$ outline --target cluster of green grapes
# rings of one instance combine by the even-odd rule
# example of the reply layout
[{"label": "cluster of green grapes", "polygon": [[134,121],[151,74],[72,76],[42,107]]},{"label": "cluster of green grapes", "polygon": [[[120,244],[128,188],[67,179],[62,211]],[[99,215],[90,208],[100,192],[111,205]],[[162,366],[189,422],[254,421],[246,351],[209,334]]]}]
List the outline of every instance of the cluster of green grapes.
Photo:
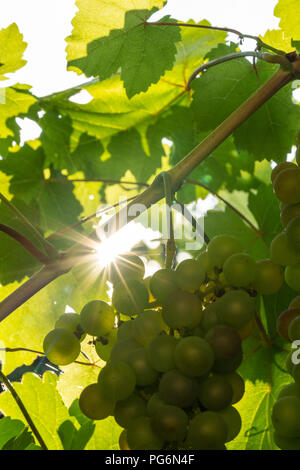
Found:
[{"label": "cluster of green grapes", "polygon": [[119,256],[108,268],[108,277],[113,286],[112,305],[100,300],[94,300],[85,305],[80,314],[63,314],[56,323],[55,328],[44,339],[44,351],[50,361],[58,365],[67,365],[76,360],[80,352],[80,342],[87,334],[93,337],[92,342],[98,355],[106,364],[99,374],[98,382],[87,386],[80,395],[79,404],[83,413],[91,419],[100,420],[112,415],[123,429],[119,443],[121,449],[143,450],[178,449],[226,449],[225,444],[237,436],[241,427],[241,417],[234,406],[244,395],[244,381],[236,371],[242,361],[242,341],[251,335],[254,329],[255,299],[257,293],[272,294],[280,288],[283,282],[283,270],[271,260],[255,261],[243,251],[238,240],[231,236],[219,235],[211,240],[207,247],[197,258],[182,261],[175,270],[161,269],[152,276],[144,279],[145,267],[142,259],[132,253]]},{"label": "cluster of green grapes", "polygon": [[[281,222],[284,229],[273,241],[271,245],[271,259],[285,267],[285,282],[294,290],[300,292],[300,168],[292,162],[284,162],[277,165],[273,170],[271,177],[275,193],[280,201],[281,215]],[[288,355],[286,363],[287,370],[293,378],[293,382],[282,389],[273,408],[272,416],[273,424],[275,430],[274,437],[276,443],[282,450],[300,450],[300,365],[293,360],[293,349]],[[277,321],[277,331],[286,342],[300,341],[300,296],[296,296],[290,303],[288,309],[281,313]],[[300,160],[300,145],[296,153],[298,165]]]}]

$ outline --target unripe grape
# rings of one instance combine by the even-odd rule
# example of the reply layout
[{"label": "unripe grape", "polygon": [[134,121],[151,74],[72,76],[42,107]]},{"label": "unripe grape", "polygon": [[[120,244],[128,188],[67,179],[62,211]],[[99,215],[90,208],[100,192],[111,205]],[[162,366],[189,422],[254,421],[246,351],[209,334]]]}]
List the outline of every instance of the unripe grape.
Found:
[{"label": "unripe grape", "polygon": [[214,375],[209,377],[200,383],[199,390],[199,398],[201,403],[206,409],[214,411],[218,411],[224,409],[232,403],[233,393],[232,387],[225,377],[218,375]]},{"label": "unripe grape", "polygon": [[115,320],[115,315],[113,310],[111,306],[105,302],[100,300],[95,300],[86,304],[83,308],[80,314],[80,323],[83,330],[90,335],[98,337],[103,336],[107,334],[113,329]]},{"label": "unripe grape", "polygon": [[300,202],[300,169],[296,167],[297,168],[288,168],[281,171],[276,177],[274,181],[274,191],[278,199],[289,204],[294,204]]},{"label": "unripe grape", "polygon": [[284,266],[292,265],[300,261],[300,253],[295,250],[292,245],[288,240],[286,232],[282,232],[275,237],[271,243],[270,250],[270,254],[271,260],[279,265]]},{"label": "unripe grape", "polygon": [[291,375],[292,375],[293,371],[294,363],[293,365],[292,358],[294,351],[290,351],[286,358],[286,360],[285,364],[287,372]]},{"label": "unripe grape", "polygon": [[188,449],[195,450],[213,450],[218,448],[225,443],[228,431],[227,426],[223,418],[218,413],[210,411],[206,411],[195,416],[190,423],[189,429],[186,442]]},{"label": "unripe grape", "polygon": [[278,400],[274,405],[272,412],[272,421],[276,432],[284,437],[290,437],[292,438],[300,436],[300,398],[295,396],[287,396]]},{"label": "unripe grape", "polygon": [[74,333],[79,340],[82,341],[85,337],[86,336],[82,330],[80,323],[80,315],[76,313],[65,313],[60,316],[57,320],[55,324],[55,328],[61,328],[66,329]]},{"label": "unripe grape", "polygon": [[135,374],[136,378],[136,384],[139,386],[144,386],[150,385],[156,382],[158,378],[158,372],[152,368],[147,359],[146,352],[142,347],[129,353],[127,358],[127,362],[133,370]]},{"label": "unripe grape", "polygon": [[162,406],[165,406],[165,404],[157,392],[150,397],[150,398],[147,403],[147,413],[150,417],[151,416]]},{"label": "unripe grape", "polygon": [[221,268],[226,260],[233,254],[238,253],[242,251],[242,247],[237,239],[231,236],[227,235],[220,235],[213,238],[209,243],[207,247],[207,251],[210,262],[212,265]]},{"label": "unripe grape", "polygon": [[108,361],[110,357],[113,346],[116,344],[117,338],[117,328],[113,328],[110,333],[104,337],[97,338],[95,345],[95,348],[98,355],[103,361]]},{"label": "unripe grape", "polygon": [[230,373],[237,369],[241,363],[242,357],[241,339],[237,331],[229,326],[223,325],[217,325],[209,330],[205,337],[206,341],[210,344],[215,356],[215,360],[213,370],[218,373]]},{"label": "unripe grape", "polygon": [[234,372],[232,372],[232,373],[224,375],[224,376],[231,386],[233,391],[233,395],[231,404],[233,405],[241,400],[245,392],[245,384],[244,380],[238,373]]},{"label": "unripe grape", "polygon": [[290,341],[300,340],[300,314],[299,316],[293,319],[289,325],[288,330],[288,335],[290,339]]},{"label": "unripe grape", "polygon": [[252,334],[254,329],[255,329],[256,324],[254,319],[253,317],[250,321],[241,327],[237,329],[237,331],[242,341],[248,338]]},{"label": "unripe grape", "polygon": [[177,277],[174,271],[170,269],[161,269],[156,271],[151,278],[150,283],[150,289],[154,297],[160,302],[165,302],[169,296],[171,296],[177,289],[178,291]]},{"label": "unripe grape", "polygon": [[174,356],[176,365],[179,370],[186,375],[192,377],[199,377],[208,373],[212,367],[214,362],[214,354],[210,345],[202,338],[195,336],[188,336],[190,337],[183,338],[179,341],[175,349]]},{"label": "unripe grape", "polygon": [[287,238],[289,242],[294,249],[295,250],[299,252],[300,250],[300,215],[290,220],[291,221],[287,224],[286,231]]},{"label": "unripe grape", "polygon": [[102,388],[103,393],[109,397],[114,401],[123,400],[130,396],[133,392],[135,388],[136,384],[136,378],[134,372],[129,365],[122,361],[118,362],[112,363],[106,365],[100,372],[98,379],[99,386]]},{"label": "unripe grape", "polygon": [[145,346],[154,338],[167,328],[163,321],[161,313],[157,311],[153,310],[149,310],[142,313],[132,322],[133,324],[132,331],[134,339],[142,345]]},{"label": "unripe grape", "polygon": [[228,407],[218,412],[218,413],[224,420],[227,426],[228,431],[227,432],[226,442],[229,442],[233,440],[239,433],[241,429],[242,424],[241,417],[238,411],[232,406],[228,406]]},{"label": "unripe grape", "polygon": [[299,308],[300,310],[300,295],[298,296],[297,296],[291,301],[289,305],[289,309],[294,308]]},{"label": "unripe grape", "polygon": [[274,440],[276,445],[282,450],[300,450],[300,437],[291,438],[287,438],[283,436],[276,432],[274,434]]},{"label": "unripe grape", "polygon": [[206,274],[204,269],[198,261],[191,259],[186,259],[179,264],[176,269],[176,273],[179,286],[182,290],[190,292],[194,292],[199,289],[200,286],[203,282],[205,278]]},{"label": "unripe grape", "polygon": [[79,406],[83,414],[89,418],[93,420],[100,420],[104,419],[113,414],[114,408],[114,401],[107,397],[100,388],[98,384],[91,384],[84,389],[81,393],[79,400]]},{"label": "unripe grape", "polygon": [[300,398],[300,392],[299,388],[296,383],[290,383],[282,388],[278,395],[277,399],[279,400],[279,399],[284,397],[287,396],[296,396]]},{"label": "unripe grape", "polygon": [[49,332],[46,336],[43,343],[43,349],[49,361],[54,364],[63,366],[70,364],[75,361],[80,353],[80,342],[72,332],[68,330],[62,328],[58,328]]},{"label": "unripe grape", "polygon": [[169,405],[163,405],[154,413],[152,417],[151,422],[153,429],[158,436],[162,439],[167,442],[182,442],[185,438],[187,431],[188,422],[189,420],[187,414],[180,408],[175,406]]},{"label": "unripe grape", "polygon": [[130,450],[128,445],[127,438],[127,431],[124,429],[121,433],[119,437],[119,444],[120,450]]},{"label": "unripe grape", "polygon": [[164,442],[153,430],[151,423],[151,418],[147,417],[138,417],[131,422],[127,430],[127,436],[128,444],[131,450],[159,450],[163,448]]},{"label": "unripe grape", "polygon": [[199,299],[196,295],[186,292],[182,291],[176,291],[172,296],[168,298],[163,308],[163,318],[165,322],[169,327],[174,328],[193,328],[200,324],[202,316],[202,310],[201,303]]},{"label": "unripe grape", "polygon": [[217,317],[218,303],[219,301],[206,305],[205,309],[202,313],[201,327],[202,327],[205,333],[211,328],[217,325],[218,323],[218,315]]},{"label": "unripe grape", "polygon": [[254,299],[250,297],[247,292],[238,290],[234,290],[225,293],[222,297],[218,303],[217,310],[217,314],[219,321],[219,323],[228,325],[234,328],[240,328],[242,327],[251,321],[255,312],[255,306]]},{"label": "unripe grape", "polygon": [[284,227],[293,219],[298,216],[300,216],[300,203],[296,203],[298,204],[293,204],[285,206],[282,211],[280,216],[282,224]]},{"label": "unripe grape", "polygon": [[165,373],[162,377],[159,384],[159,395],[162,400],[167,404],[168,404],[185,408],[189,407],[195,402],[198,388],[197,384],[195,381],[176,370],[172,370]]},{"label": "unripe grape", "polygon": [[275,180],[275,179],[279,173],[288,168],[293,168],[293,169],[297,168],[297,165],[293,164],[295,163],[285,161],[280,163],[273,168],[271,175],[271,180],[273,184]]},{"label": "unripe grape", "polygon": [[112,348],[110,360],[113,361],[127,361],[128,357],[131,352],[136,350],[140,348],[142,346],[134,340],[129,338],[130,339],[126,339],[119,341],[117,341],[113,348]]},{"label": "unripe grape", "polygon": [[245,253],[236,253],[228,258],[225,262],[223,268],[223,272],[226,279],[230,285],[237,287],[247,287],[254,279],[256,271],[256,263],[252,257]]},{"label": "unripe grape", "polygon": [[114,415],[116,421],[121,427],[128,428],[128,427],[132,421],[141,416],[146,416],[146,403],[144,399],[136,393],[134,393],[124,400],[118,401],[115,406]]},{"label": "unripe grape", "polygon": [[277,292],[281,287],[283,283],[284,279],[283,271],[280,266],[274,263],[270,259],[266,259],[257,262],[257,267],[256,276],[255,280],[253,284],[258,293],[265,295],[271,295]]},{"label": "unripe grape", "polygon": [[285,269],[284,275],[286,283],[290,288],[295,290],[296,291],[300,292],[300,262],[298,262],[298,263],[292,266],[287,266]]},{"label": "unripe grape", "polygon": [[211,267],[209,257],[207,251],[203,251],[205,252],[200,253],[196,259],[196,260],[205,272],[207,273]]},{"label": "unripe grape", "polygon": [[117,330],[117,337],[118,341],[120,341],[124,339],[132,339],[134,338],[133,333],[133,326],[135,319],[133,322],[132,320],[128,320],[121,323]]},{"label": "unripe grape", "polygon": [[175,364],[174,353],[178,341],[175,337],[163,334],[155,338],[147,345],[146,350],[146,355],[149,363],[153,368],[159,372],[167,372],[167,371],[175,368]]},{"label": "unripe grape", "polygon": [[109,281],[115,284],[120,282],[123,283],[128,281],[129,279],[142,280],[144,276],[145,272],[145,268],[143,260],[139,257],[134,254],[130,253],[126,253],[118,256],[115,259],[108,267]]},{"label": "unripe grape", "polygon": [[290,340],[288,332],[290,323],[296,318],[300,315],[300,309],[292,308],[294,309],[288,309],[281,313],[277,319],[277,330],[280,335],[285,341],[289,342]]},{"label": "unripe grape", "polygon": [[148,291],[145,285],[138,281],[134,279],[129,279],[127,282],[115,284],[112,297],[112,303],[118,312],[122,313],[129,316],[136,315],[140,313],[145,309],[148,304],[149,298]]}]

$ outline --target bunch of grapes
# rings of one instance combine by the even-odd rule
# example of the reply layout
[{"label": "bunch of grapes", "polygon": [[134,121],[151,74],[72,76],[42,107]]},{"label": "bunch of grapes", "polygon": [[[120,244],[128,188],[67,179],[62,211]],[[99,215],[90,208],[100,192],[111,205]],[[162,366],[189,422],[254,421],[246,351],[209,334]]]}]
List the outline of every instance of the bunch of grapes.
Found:
[{"label": "bunch of grapes", "polygon": [[106,364],[99,374],[98,382],[87,386],[80,395],[79,404],[82,412],[91,419],[100,420],[112,415],[123,430],[120,436],[119,444],[121,449],[144,450],[177,449],[226,449],[226,444],[237,436],[241,427],[241,417],[233,405],[240,401],[244,393],[244,381],[236,371],[242,362],[242,341],[251,335],[254,328],[255,300],[257,293],[272,294],[280,288],[283,282],[283,273],[281,268],[270,260],[257,262],[244,252],[238,241],[231,236],[221,235],[212,239],[205,250],[197,258],[182,261],[175,270],[161,269],[152,276],[144,280],[145,268],[142,259],[132,253],[119,256],[109,267],[108,277],[113,286],[112,305],[97,299],[85,305],[80,314],[66,314],[59,319],[54,330],[47,335],[44,342],[45,353],[52,362],[64,365],[75,361],[80,351],[80,340],[87,334],[92,336],[97,354]]},{"label": "bunch of grapes", "polygon": [[[285,268],[285,282],[294,290],[300,292],[300,168],[292,162],[284,162],[277,165],[273,170],[271,177],[275,193],[280,201],[281,219],[283,230],[271,243],[271,259]],[[275,431],[274,438],[277,445],[284,450],[300,449],[300,365],[294,363],[293,356],[293,350],[288,355],[286,363],[287,370],[293,378],[293,382],[281,390],[272,411],[272,420]],[[300,296],[296,296],[291,302],[287,310],[281,313],[277,320],[277,331],[286,342],[292,342],[300,339]],[[297,160],[299,165],[300,146],[297,148]]]}]

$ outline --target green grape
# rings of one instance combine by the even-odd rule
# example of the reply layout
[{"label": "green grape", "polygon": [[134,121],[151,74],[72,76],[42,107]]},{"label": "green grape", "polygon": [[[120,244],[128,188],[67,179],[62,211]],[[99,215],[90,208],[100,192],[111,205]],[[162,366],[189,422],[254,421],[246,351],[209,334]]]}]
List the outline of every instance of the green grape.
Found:
[{"label": "green grape", "polygon": [[127,363],[130,365],[134,372],[136,377],[136,385],[145,387],[152,384],[156,382],[158,378],[158,372],[152,368],[147,359],[145,349],[141,348],[134,351],[130,352],[127,359]]},{"label": "green grape", "polygon": [[148,310],[139,315],[132,323],[133,323],[132,331],[134,339],[142,345],[145,346],[154,338],[167,328],[163,321],[161,313],[157,311],[153,310]]},{"label": "green grape", "polygon": [[162,303],[166,301],[168,297],[172,295],[177,289],[178,291],[177,278],[175,272],[170,269],[160,269],[154,273],[150,280],[150,289],[153,295],[158,301]]},{"label": "green grape", "polygon": [[98,337],[95,344],[95,348],[98,355],[102,360],[107,362],[109,360],[113,346],[116,344],[117,338],[117,328],[114,328],[109,334],[103,337]]},{"label": "green grape", "polygon": [[298,296],[297,296],[291,301],[289,305],[289,309],[296,308],[300,309],[300,295]]},{"label": "green grape", "polygon": [[300,202],[300,169],[296,167],[297,168],[288,168],[281,171],[276,177],[274,181],[274,191],[279,200],[289,204],[294,204]]},{"label": "green grape", "polygon": [[219,323],[223,324],[228,325],[234,328],[241,328],[252,320],[255,312],[255,303],[253,298],[251,298],[247,292],[239,290],[234,290],[225,293],[220,300],[217,305],[217,314]]},{"label": "green grape", "polygon": [[192,450],[212,450],[217,449],[225,443],[227,434],[228,433],[227,426],[223,418],[218,413],[210,411],[205,411],[205,412],[197,414],[190,422],[186,443],[188,448]]},{"label": "green grape", "polygon": [[158,436],[162,439],[167,442],[181,442],[185,439],[187,431],[188,422],[189,420],[187,414],[180,408],[175,406],[169,405],[163,405],[154,413],[152,417],[151,422],[153,429]]},{"label": "green grape", "polygon": [[292,361],[292,358],[294,351],[290,351],[286,358],[286,364],[285,362],[287,372],[291,375],[292,375],[294,365]]},{"label": "green grape", "polygon": [[[296,386],[300,386],[300,363],[296,364],[294,363],[294,359],[293,354],[292,354],[290,359],[292,364],[292,378],[293,376],[295,383],[298,385]],[[297,357],[297,362],[299,359],[299,357]]]},{"label": "green grape", "polygon": [[194,377],[199,377],[208,373],[212,368],[214,361],[214,354],[212,349],[208,343],[202,338],[195,336],[191,336],[180,339],[176,347],[174,353],[175,363],[178,369],[187,376]]},{"label": "green grape", "polygon": [[120,450],[130,450],[128,445],[127,438],[127,431],[124,429],[121,433],[119,437],[119,446]]},{"label": "green grape", "polygon": [[228,406],[228,407],[218,412],[218,413],[224,420],[227,426],[228,431],[227,434],[226,441],[224,442],[229,442],[233,440],[239,433],[241,429],[242,423],[240,415],[238,411],[232,406]]},{"label": "green grape", "polygon": [[281,398],[274,404],[272,412],[272,421],[276,432],[284,437],[300,437],[300,398],[295,396],[288,396]]},{"label": "green grape", "polygon": [[298,216],[300,216],[300,203],[296,203],[298,204],[293,204],[285,206],[282,211],[280,215],[281,221],[283,226],[286,227],[291,220]]},{"label": "green grape", "polygon": [[200,263],[195,260],[191,259],[186,259],[177,266],[176,271],[179,286],[182,290],[187,291],[192,293],[199,289],[200,286],[203,282],[206,276],[205,270]]},{"label": "green grape", "polygon": [[203,270],[207,273],[211,268],[211,266],[209,258],[207,251],[203,251],[205,252],[200,253],[196,259],[197,263],[199,263]]},{"label": "green grape", "polygon": [[275,237],[271,243],[270,250],[270,256],[272,261],[277,264],[284,266],[292,265],[300,261],[300,253],[296,251],[288,240],[286,232],[282,232]]},{"label": "green grape", "polygon": [[146,356],[149,363],[156,371],[161,372],[167,372],[167,371],[175,368],[174,352],[178,341],[175,337],[163,334],[155,338],[147,345],[146,350]]},{"label": "green grape", "polygon": [[279,400],[279,399],[284,397],[287,396],[296,396],[300,398],[300,392],[299,388],[296,383],[290,383],[282,388],[278,395],[277,399]]},{"label": "green grape", "polygon": [[213,370],[218,373],[224,374],[234,372],[239,366],[242,360],[242,352],[240,336],[236,330],[226,325],[217,325],[209,330],[205,337],[206,340],[210,345],[214,353],[215,359]]},{"label": "green grape", "polygon": [[226,260],[233,254],[238,253],[242,251],[242,247],[237,239],[231,236],[227,235],[220,235],[213,238],[209,243],[207,247],[207,251],[209,259],[211,265],[215,266],[221,269]]},{"label": "green grape", "polygon": [[237,329],[237,331],[242,341],[248,338],[252,334],[256,324],[254,318],[252,318],[249,322],[240,328]]},{"label": "green grape", "polygon": [[275,432],[274,435],[274,439],[275,443],[280,449],[285,450],[300,450],[300,437],[291,438],[287,438]]},{"label": "green grape", "polygon": [[275,180],[275,179],[280,172],[288,168],[297,168],[297,167],[294,163],[285,161],[278,164],[272,171],[271,176],[271,180],[273,184]]},{"label": "green grape", "polygon": [[119,312],[129,316],[138,314],[142,312],[148,305],[149,297],[148,291],[146,286],[140,282],[134,279],[124,280],[124,283],[117,283],[114,287],[112,298],[112,302],[116,310]]},{"label": "green grape", "polygon": [[199,299],[196,295],[186,292],[182,291],[177,291],[170,297],[169,297],[163,308],[163,318],[165,322],[169,327],[177,329],[178,328],[193,328],[199,325],[201,321],[202,313],[202,308],[201,303]]},{"label": "green grape", "polygon": [[43,349],[45,354],[50,362],[57,365],[61,365],[61,366],[70,364],[75,361],[80,353],[80,342],[72,332],[68,330],[62,328],[58,328],[49,332],[44,339],[43,345]]},{"label": "green grape", "polygon": [[284,277],[283,272],[281,267],[270,260],[266,259],[257,262],[257,268],[255,281],[253,285],[259,294],[267,295],[271,295],[277,292],[281,287],[284,281]]},{"label": "green grape", "polygon": [[223,268],[223,272],[226,279],[230,285],[237,287],[246,287],[254,281],[256,270],[256,263],[252,257],[245,253],[236,253],[228,258],[225,262]]},{"label": "green grape", "polygon": [[299,252],[300,250],[300,215],[290,220],[291,221],[287,224],[286,231],[287,238],[289,242],[294,249]]},{"label": "green grape", "polygon": [[300,314],[299,316],[293,319],[289,325],[288,330],[288,335],[290,339],[290,341],[299,340],[300,340]]},{"label": "green grape", "polygon": [[124,339],[132,339],[134,338],[133,333],[133,323],[135,323],[131,320],[128,320],[121,323],[122,324],[118,327],[117,336],[117,340],[120,341]]},{"label": "green grape", "polygon": [[139,343],[138,343],[133,339],[123,339],[125,340],[118,341],[113,347],[111,351],[111,355],[110,360],[113,361],[127,361],[128,357],[131,352],[136,350],[140,348],[141,347]]},{"label": "green grape", "polygon": [[162,406],[165,406],[165,404],[156,391],[150,398],[147,403],[147,413],[150,417],[151,416]]},{"label": "green grape", "polygon": [[284,276],[286,284],[292,289],[296,291],[300,292],[300,262],[298,262],[298,263],[292,266],[287,266],[285,269]]},{"label": "green grape", "polygon": [[205,333],[211,328],[217,325],[218,323],[218,318],[217,314],[218,306],[218,301],[207,305],[206,306],[205,310],[203,311],[201,325]]},{"label": "green grape", "polygon": [[234,372],[232,372],[232,373],[224,375],[224,378],[230,383],[233,393],[233,395],[231,403],[232,405],[239,402],[242,398],[245,392],[245,384],[244,380],[238,373]]},{"label": "green grape", "polygon": [[108,274],[109,281],[115,284],[119,282],[123,283],[128,281],[129,279],[142,280],[144,276],[145,272],[145,268],[143,260],[139,257],[134,254],[129,253],[120,255],[108,266]]},{"label": "green grape", "polygon": [[290,342],[289,333],[288,335],[289,326],[292,321],[300,315],[300,309],[292,308],[293,309],[288,309],[281,313],[277,319],[277,331],[279,334],[285,341]]},{"label": "green grape", "polygon": [[128,444],[131,450],[160,450],[164,447],[164,442],[153,430],[151,424],[151,418],[147,417],[138,417],[131,422],[127,430],[127,436]]},{"label": "green grape", "polygon": [[103,393],[115,401],[123,400],[130,396],[133,392],[135,388],[136,384],[136,378],[134,372],[129,365],[122,361],[108,364],[101,370],[98,379],[98,384],[102,389]]},{"label": "green grape", "polygon": [[136,393],[134,393],[126,399],[117,402],[115,406],[114,412],[114,416],[116,421],[121,427],[128,428],[128,427],[132,421],[141,416],[146,416],[146,403],[144,399]]},{"label": "green grape", "polygon": [[80,317],[81,316],[76,313],[66,313],[61,315],[58,319],[55,324],[55,329],[60,328],[66,329],[70,331],[76,335],[76,336],[80,341],[81,343],[86,336],[83,331],[80,324]]},{"label": "green grape", "polygon": [[115,321],[115,315],[113,310],[111,306],[105,302],[100,300],[91,301],[84,306],[80,314],[80,323],[83,330],[90,335],[98,337],[103,336],[107,334],[113,329]]},{"label": "green grape", "polygon": [[104,419],[113,414],[115,405],[114,401],[105,395],[103,393],[98,384],[91,384],[86,387],[81,393],[79,400],[79,406],[83,414],[89,418],[93,420],[100,420]]},{"label": "green grape", "polygon": [[181,407],[182,408],[188,408],[195,402],[197,394],[197,384],[195,381],[176,370],[172,370],[165,373],[162,377],[159,384],[159,395],[162,400],[167,404]]},{"label": "green grape", "polygon": [[200,383],[198,396],[202,405],[209,410],[216,411],[224,409],[232,403],[233,393],[232,387],[228,381],[222,376],[218,375],[214,375],[209,377]]}]

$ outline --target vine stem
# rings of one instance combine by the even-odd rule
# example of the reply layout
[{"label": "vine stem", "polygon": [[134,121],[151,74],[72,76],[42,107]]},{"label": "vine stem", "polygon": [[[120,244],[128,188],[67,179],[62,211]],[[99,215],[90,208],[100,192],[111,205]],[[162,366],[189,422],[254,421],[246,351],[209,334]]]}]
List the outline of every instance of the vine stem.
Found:
[{"label": "vine stem", "polygon": [[32,245],[31,241],[21,234],[15,230],[10,227],[0,223],[0,231],[1,231],[6,234],[12,238],[20,244],[33,256],[40,262],[43,264],[47,264],[49,262],[49,258],[42,253],[33,243]]},{"label": "vine stem", "polygon": [[252,230],[256,232],[259,237],[263,237],[261,232],[246,216],[235,207],[216,192],[205,185],[193,179],[185,179],[186,183],[187,183],[201,187],[211,193],[226,205],[237,214],[250,226]]},{"label": "vine stem", "polygon": [[[168,172],[170,179],[173,193],[179,190],[187,176],[216,148],[233,132],[261,107],[265,102],[284,86],[300,76],[300,57],[292,63],[293,72],[279,68],[271,78],[266,82],[226,119],[206,138]],[[58,277],[68,272],[74,267],[85,260],[82,243],[77,243],[57,259],[50,263],[24,283],[0,303],[0,321],[2,321],[11,313],[30,298],[37,292]],[[113,227],[114,233],[164,197],[164,190],[162,177],[160,173],[154,180],[150,187],[146,189],[133,200],[129,202],[125,208],[121,209],[106,223]],[[91,236],[97,240],[97,236],[94,232]]]},{"label": "vine stem", "polygon": [[5,385],[11,394],[27,422],[33,433],[40,445],[43,450],[48,450],[48,449],[44,441],[35,425],[28,412],[24,404],[14,388],[11,383],[1,370],[0,373],[0,379]]}]

